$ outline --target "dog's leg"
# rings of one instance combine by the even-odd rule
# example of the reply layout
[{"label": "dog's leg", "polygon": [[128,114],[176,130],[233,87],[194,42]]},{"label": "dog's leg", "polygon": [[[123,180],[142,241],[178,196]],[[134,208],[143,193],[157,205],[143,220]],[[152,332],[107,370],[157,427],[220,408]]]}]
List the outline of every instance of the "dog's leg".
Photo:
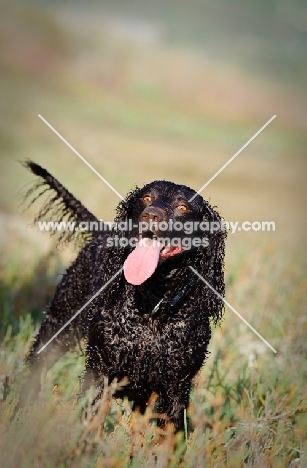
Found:
[{"label": "dog's leg", "polygon": [[161,428],[165,428],[168,423],[172,423],[174,427],[175,432],[184,431],[184,412],[187,408],[189,403],[189,396],[191,385],[190,383],[179,389],[178,390],[171,387],[160,393],[158,402],[157,411],[161,416],[158,420],[158,426]]},{"label": "dog's leg", "polygon": [[133,399],[133,403],[132,408],[133,411],[137,411],[141,414],[145,414],[145,412],[147,408],[148,403],[151,394],[150,393],[145,395],[140,396],[136,395]]}]

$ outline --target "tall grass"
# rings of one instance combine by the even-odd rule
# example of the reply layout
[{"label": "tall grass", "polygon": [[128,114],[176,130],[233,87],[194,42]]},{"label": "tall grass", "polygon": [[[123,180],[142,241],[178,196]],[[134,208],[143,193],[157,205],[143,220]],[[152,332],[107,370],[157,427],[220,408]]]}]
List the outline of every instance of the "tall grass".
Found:
[{"label": "tall grass", "polygon": [[[270,257],[260,250],[250,257],[238,255],[229,265],[227,297],[279,352],[275,355],[267,348],[228,310],[222,326],[214,331],[210,348],[211,354],[205,366],[196,379],[188,412],[189,426],[188,439],[182,433],[176,441],[170,431],[161,434],[153,422],[154,400],[149,406],[145,415],[132,414],[129,402],[112,400],[112,388],[108,388],[103,397],[98,412],[93,419],[85,419],[82,409],[89,404],[90,396],[78,401],[79,380],[84,364],[84,358],[78,350],[65,356],[49,370],[44,370],[41,377],[42,389],[38,400],[24,409],[14,412],[23,372],[23,360],[36,327],[31,314],[32,303],[28,301],[29,313],[19,318],[18,330],[6,321],[6,335],[1,345],[0,362],[1,389],[0,422],[0,448],[2,463],[6,468],[43,466],[54,467],[176,467],[271,467],[305,467],[307,462],[306,442],[307,438],[307,391],[306,340],[307,323],[303,294],[306,289],[303,261],[296,258],[284,263],[280,251],[270,248]],[[261,271],[254,268],[255,254],[261,262]]]}]

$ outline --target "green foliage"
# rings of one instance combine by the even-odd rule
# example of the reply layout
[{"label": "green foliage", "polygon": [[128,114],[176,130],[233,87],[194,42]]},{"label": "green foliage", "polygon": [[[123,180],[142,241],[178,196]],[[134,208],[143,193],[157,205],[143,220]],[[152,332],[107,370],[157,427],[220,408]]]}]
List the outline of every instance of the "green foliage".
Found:
[{"label": "green foliage", "polygon": [[[283,294],[283,301],[271,313],[278,313],[278,328],[273,320],[267,323],[262,333],[278,350],[277,356],[261,345],[248,329],[242,328],[239,319],[233,319],[231,311],[226,310],[226,319],[222,326],[214,331],[211,346],[211,355],[195,383],[188,415],[191,425],[187,440],[184,435],[179,437],[176,444],[170,431],[160,435],[151,420],[155,408],[151,404],[144,416],[132,415],[129,403],[111,400],[112,387],[105,393],[97,415],[91,420],[84,420],[83,408],[89,405],[90,395],[78,401],[79,380],[84,364],[84,358],[79,350],[68,354],[54,365],[52,369],[41,373],[42,389],[38,402],[14,414],[17,397],[23,372],[23,359],[35,329],[31,314],[20,314],[17,334],[8,319],[0,353],[0,452],[5,468],[42,466],[55,467],[132,467],[153,466],[214,467],[274,467],[299,466],[305,466],[307,431],[306,367],[303,352],[305,341],[296,335],[298,324],[306,330],[306,321],[302,317],[303,299],[299,293],[307,286],[303,276],[303,261],[288,262],[286,268],[280,260],[280,253],[276,250],[264,261],[261,277],[250,275],[246,286],[251,294],[254,288],[263,292],[261,302],[269,295]],[[228,295],[239,302],[242,297],[239,290],[254,259],[238,255],[236,264],[232,265],[235,280],[228,288]],[[254,299],[251,299],[249,320],[253,322]],[[10,275],[7,269],[2,280],[9,284]],[[284,291],[287,284],[291,284],[291,292]],[[275,280],[280,287],[276,291]],[[283,328],[287,333],[281,335]]]}]

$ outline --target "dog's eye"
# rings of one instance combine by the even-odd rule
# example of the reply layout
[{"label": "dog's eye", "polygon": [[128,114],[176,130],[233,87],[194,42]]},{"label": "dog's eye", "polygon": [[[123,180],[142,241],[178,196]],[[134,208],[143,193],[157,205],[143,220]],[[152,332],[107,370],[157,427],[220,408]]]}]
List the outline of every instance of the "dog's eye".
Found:
[{"label": "dog's eye", "polygon": [[146,195],[143,197],[143,201],[147,203],[150,203],[152,201],[152,197],[148,195]]},{"label": "dog's eye", "polygon": [[181,204],[176,207],[176,208],[180,210],[180,211],[184,211],[183,212],[188,210],[187,206],[183,204]]}]

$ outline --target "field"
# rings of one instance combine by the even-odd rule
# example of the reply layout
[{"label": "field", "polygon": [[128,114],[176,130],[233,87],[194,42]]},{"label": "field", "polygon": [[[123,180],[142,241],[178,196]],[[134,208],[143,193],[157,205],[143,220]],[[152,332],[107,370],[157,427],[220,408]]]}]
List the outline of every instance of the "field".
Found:
[{"label": "field", "polygon": [[[220,467],[307,467],[307,424],[306,207],[306,96],[307,62],[306,9],[303,2],[270,2],[214,1],[132,1],[89,2],[88,9],[80,2],[28,2],[0,2],[0,104],[0,233],[1,249],[0,272],[0,442],[1,464],[4,468],[31,467]],[[151,420],[154,403],[143,417],[131,414],[128,401],[110,401],[111,388],[92,423],[84,423],[81,412],[91,398],[78,402],[79,378],[85,360],[78,349],[42,373],[42,390],[38,402],[14,414],[24,370],[23,360],[64,267],[76,254],[72,248],[56,250],[53,239],[30,224],[40,206],[39,202],[23,213],[22,194],[32,179],[19,162],[29,157],[49,170],[98,217],[111,221],[119,198],[36,116],[40,113],[124,196],[132,187],[157,179],[166,179],[200,189],[274,114],[277,118],[202,192],[228,221],[275,221],[275,231],[229,233],[226,251],[227,301],[277,350],[275,355],[227,306],[221,327],[214,329],[208,361],[196,379],[188,414],[191,426],[176,442],[169,432],[161,440]]]}]

